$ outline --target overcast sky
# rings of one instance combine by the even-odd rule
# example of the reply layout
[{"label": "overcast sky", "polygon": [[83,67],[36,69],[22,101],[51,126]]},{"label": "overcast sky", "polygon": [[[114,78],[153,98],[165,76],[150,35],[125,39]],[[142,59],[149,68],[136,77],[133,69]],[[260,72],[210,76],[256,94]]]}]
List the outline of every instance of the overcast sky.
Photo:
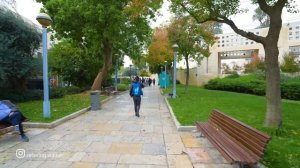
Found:
[{"label": "overcast sky", "polygon": [[[16,0],[17,4],[17,10],[20,14],[37,24],[39,23],[35,20],[35,19],[38,14],[40,9],[43,5],[39,3],[37,3],[33,0]],[[252,18],[253,12],[256,7],[255,6],[250,4],[250,0],[241,0],[241,7],[244,8],[248,8],[249,12],[245,14],[237,16],[232,17],[232,18],[239,27],[246,29],[250,29],[256,27],[258,23],[253,23]],[[152,28],[157,27],[162,24],[165,24],[170,19],[171,15],[169,10],[168,7],[170,3],[166,0],[163,1],[165,1],[160,11],[161,15],[157,17],[156,21],[151,21],[151,26]],[[285,9],[282,16],[284,24],[285,23],[287,22],[300,21],[300,15],[299,13],[295,14],[288,13]],[[300,0],[296,0],[296,4],[299,10],[300,6]],[[230,28],[226,26],[222,26],[225,31],[230,31]]]}]

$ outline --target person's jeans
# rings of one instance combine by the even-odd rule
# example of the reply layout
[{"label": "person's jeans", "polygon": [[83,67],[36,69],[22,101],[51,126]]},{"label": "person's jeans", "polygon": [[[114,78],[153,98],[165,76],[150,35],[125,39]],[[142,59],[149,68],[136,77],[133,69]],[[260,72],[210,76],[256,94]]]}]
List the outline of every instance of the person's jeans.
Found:
[{"label": "person's jeans", "polygon": [[14,126],[18,125],[19,127],[19,131],[22,136],[24,134],[23,127],[21,123],[22,123],[23,116],[19,111],[15,111],[13,114],[2,119],[0,122],[5,122],[10,124]]},{"label": "person's jeans", "polygon": [[138,115],[139,115],[140,106],[141,102],[141,96],[133,96],[134,106],[135,114]]}]

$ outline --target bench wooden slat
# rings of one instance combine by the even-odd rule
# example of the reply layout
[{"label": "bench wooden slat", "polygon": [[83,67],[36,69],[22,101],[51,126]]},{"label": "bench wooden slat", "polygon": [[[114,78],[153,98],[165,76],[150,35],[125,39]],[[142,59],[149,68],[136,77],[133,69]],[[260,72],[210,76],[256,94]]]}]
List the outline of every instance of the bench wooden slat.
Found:
[{"label": "bench wooden slat", "polygon": [[239,146],[224,134],[220,133],[221,130],[217,130],[209,125],[208,123],[206,124],[201,123],[197,122],[197,128],[200,128],[198,129],[204,128],[201,132],[205,135],[222,154],[223,156],[227,156],[224,158],[231,163],[238,162],[247,164],[251,164],[255,163],[255,159],[251,157],[248,153],[244,152],[242,148]]},{"label": "bench wooden slat", "polygon": [[250,135],[239,127],[235,125],[234,124],[234,123],[223,120],[215,117],[214,119],[210,119],[214,122],[216,122],[217,121],[221,129],[223,129],[225,132],[226,133],[233,137],[236,141],[236,143],[239,143],[244,149],[245,150],[249,150],[249,152],[253,153],[258,160],[261,156],[262,156],[264,151],[265,143],[260,141],[257,137]]},{"label": "bench wooden slat", "polygon": [[196,122],[197,129],[203,133],[208,139],[219,151],[223,155],[225,159],[231,163],[235,163],[236,162],[244,164],[252,165],[257,163],[262,157],[267,143],[271,140],[271,137],[254,128],[251,127],[229,116],[217,110],[213,110],[211,114],[208,122]]}]

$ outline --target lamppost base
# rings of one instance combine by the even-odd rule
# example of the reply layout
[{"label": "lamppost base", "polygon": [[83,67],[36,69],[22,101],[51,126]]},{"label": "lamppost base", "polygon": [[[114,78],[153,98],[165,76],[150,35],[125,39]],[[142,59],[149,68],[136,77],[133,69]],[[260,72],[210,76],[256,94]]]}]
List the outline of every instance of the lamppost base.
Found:
[{"label": "lamppost base", "polygon": [[50,101],[43,101],[43,110],[44,118],[50,118]]}]

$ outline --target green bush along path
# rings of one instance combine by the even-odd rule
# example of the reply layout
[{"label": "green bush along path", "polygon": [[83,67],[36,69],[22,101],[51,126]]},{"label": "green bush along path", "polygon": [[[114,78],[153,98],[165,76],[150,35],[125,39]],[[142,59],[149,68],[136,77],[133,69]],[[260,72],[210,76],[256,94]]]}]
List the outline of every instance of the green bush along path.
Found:
[{"label": "green bush along path", "polygon": [[[222,91],[208,90],[198,87],[189,86],[188,95],[184,94],[184,85],[177,85],[177,99],[168,98],[168,99],[179,122],[183,125],[194,125],[195,121],[207,121],[209,115],[212,109],[216,108],[229,115],[235,118],[272,136],[272,139],[268,145],[263,162],[266,166],[274,168],[291,167],[300,167],[300,120],[300,101],[286,100],[282,100],[283,114],[283,128],[279,131],[265,128],[264,125],[266,102],[265,97],[231,92]],[[171,87],[163,92],[167,93],[171,92]]]}]

